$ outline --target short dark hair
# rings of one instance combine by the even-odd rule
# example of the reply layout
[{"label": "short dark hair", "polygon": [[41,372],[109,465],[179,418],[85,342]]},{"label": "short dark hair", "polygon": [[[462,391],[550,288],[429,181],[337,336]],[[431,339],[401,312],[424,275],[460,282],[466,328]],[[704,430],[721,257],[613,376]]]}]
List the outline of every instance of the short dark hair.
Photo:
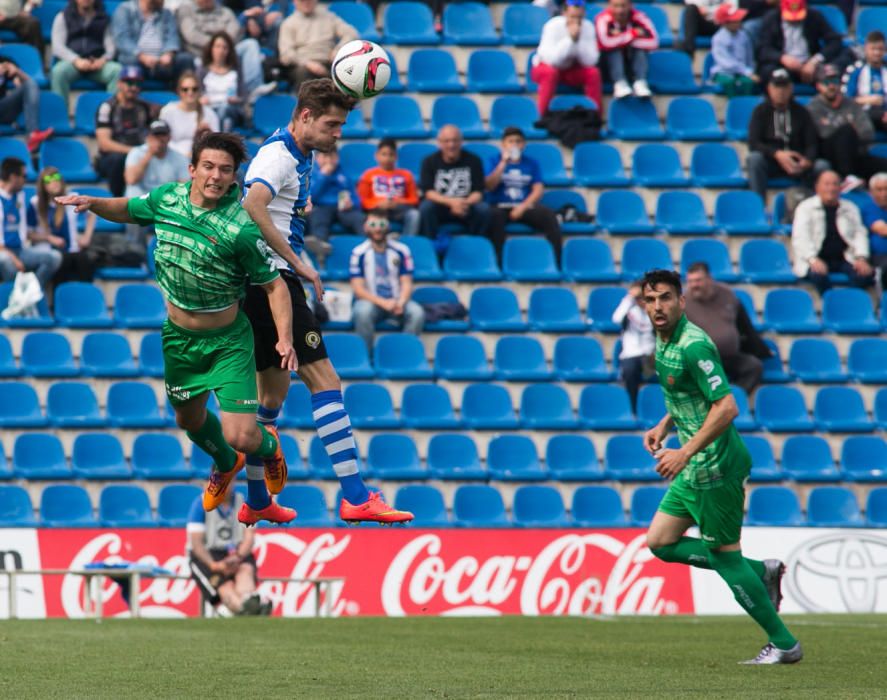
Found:
[{"label": "short dark hair", "polygon": [[654,269],[646,272],[641,281],[643,291],[647,288],[654,289],[657,285],[662,284],[670,286],[674,288],[679,296],[682,295],[682,286],[680,276],[672,270],[662,269]]},{"label": "short dark hair", "polygon": [[14,157],[6,157],[0,164],[0,180],[8,181],[10,177],[18,175],[23,175],[26,167],[25,163],[21,159]]},{"label": "short dark hair", "polygon": [[378,151],[384,148],[389,148],[397,152],[397,145],[395,139],[388,137],[384,137],[386,138],[381,139],[377,145],[377,151]]},{"label": "short dark hair", "polygon": [[524,133],[520,128],[513,126],[507,126],[503,131],[502,138],[504,139],[511,136],[519,136],[522,140],[526,140],[526,137]]},{"label": "short dark hair", "polygon": [[366,212],[366,217],[372,216],[378,218],[382,218],[389,221],[389,213],[387,210],[377,207],[372,209],[371,209]]},{"label": "short dark hair", "polygon": [[700,272],[704,272],[706,275],[711,276],[711,272],[710,267],[706,262],[702,261],[696,261],[690,265],[687,269],[687,273]]},{"label": "short dark hair", "polygon": [[293,120],[305,109],[309,110],[315,117],[325,114],[333,107],[338,107],[348,113],[356,106],[357,100],[346,95],[338,89],[330,78],[321,78],[302,82],[298,94],[297,104],[293,116]]},{"label": "short dark hair", "polygon": [[879,30],[873,30],[868,33],[865,38],[865,43],[885,42],[885,36],[883,32]]},{"label": "short dark hair", "polygon": [[193,145],[191,163],[196,168],[203,150],[217,150],[226,152],[233,158],[235,169],[239,169],[240,165],[248,159],[248,155],[242,137],[236,134],[224,132],[205,132],[196,139]]}]

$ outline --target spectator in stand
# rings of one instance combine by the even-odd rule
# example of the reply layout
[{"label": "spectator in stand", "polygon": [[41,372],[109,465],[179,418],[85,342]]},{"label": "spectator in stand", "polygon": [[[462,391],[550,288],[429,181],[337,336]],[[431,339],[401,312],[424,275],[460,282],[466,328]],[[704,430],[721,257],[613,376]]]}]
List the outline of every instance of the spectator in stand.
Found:
[{"label": "spectator in stand", "polygon": [[301,83],[309,79],[329,76],[333,59],[338,49],[347,42],[358,38],[357,31],[350,25],[323,6],[318,6],[317,0],[294,0],[295,11],[280,24],[278,46],[280,63],[289,71],[289,79],[293,92],[297,94]]},{"label": "spectator in stand", "polygon": [[190,179],[188,169],[189,159],[180,153],[170,148],[171,134],[169,125],[165,121],[158,119],[149,125],[145,143],[130,150],[126,157],[124,175],[127,187],[124,195],[128,198],[139,197],[162,185],[175,181],[184,182]]},{"label": "spectator in stand", "polygon": [[170,83],[179,73],[193,68],[193,57],[181,51],[179,34],[173,14],[163,7],[163,0],[126,0],[114,11],[111,24],[113,39],[117,49],[117,59],[123,65],[137,65],[141,67],[144,75],[150,79]]},{"label": "spectator in stand", "polygon": [[51,90],[62,96],[67,106],[71,84],[83,77],[102,85],[108,93],[114,93],[117,89],[117,79],[122,66],[113,60],[116,51],[110,27],[110,19],[101,0],[69,0],[64,10],[56,15],[52,24],[52,54],[58,61],[51,69]]},{"label": "spectator in stand", "polygon": [[769,79],[770,74],[780,68],[786,70],[794,80],[809,84],[814,82],[817,69],[822,63],[838,63],[847,61],[842,42],[842,36],[834,30],[819,10],[808,9],[806,0],[781,0],[780,8],[771,10],[763,17],[758,42],[758,74],[764,80]]},{"label": "spectator in stand", "polygon": [[30,241],[43,241],[61,254],[61,265],[52,279],[55,284],[71,281],[91,282],[94,276],[95,266],[87,250],[92,240],[97,218],[94,213],[86,212],[84,231],[79,230],[78,217],[73,208],[57,205],[54,198],[66,195],[66,185],[62,175],[57,168],[50,166],[43,169],[38,176],[36,192],[27,205],[27,223]]},{"label": "spectator in stand", "polygon": [[743,24],[743,30],[746,31],[752,40],[753,46],[757,48],[759,45],[758,39],[764,16],[772,9],[779,6],[781,0],[739,0],[738,7],[745,9],[748,13]]},{"label": "spectator in stand", "polygon": [[831,167],[843,178],[842,191],[847,192],[865,184],[863,178],[868,178],[878,172],[887,170],[887,160],[873,155],[868,151],[874,139],[874,129],[866,112],[859,104],[843,95],[840,88],[840,73],[834,65],[826,64],[820,67],[816,85],[818,95],[808,103],[807,108],[812,117],[820,138],[820,155],[831,163]]},{"label": "spectator in stand", "polygon": [[723,0],[684,0],[685,4],[681,24],[683,40],[675,44],[675,49],[681,49],[688,53],[692,59],[695,53],[697,36],[711,37],[718,31],[720,23],[715,19],[715,14],[719,7],[726,6],[735,12],[736,7],[723,2]]},{"label": "spectator in stand", "polygon": [[555,212],[540,203],[544,190],[539,164],[534,159],[524,155],[526,140],[522,131],[518,127],[509,126],[504,129],[500,155],[492,158],[487,163],[485,183],[489,202],[492,206],[488,236],[492,241],[501,264],[506,235],[507,223],[521,223],[543,233],[551,245],[559,264],[562,245],[562,234]]},{"label": "spectator in stand", "polygon": [[750,189],[765,199],[767,178],[789,177],[806,186],[812,185],[815,161],[818,153],[818,138],[813,120],[807,110],[793,99],[793,85],[786,69],[778,69],[771,74],[766,90],[766,99],[754,109],[749,122],[749,151],[746,162]]},{"label": "spectator in stand", "polygon": [[887,172],[882,172],[874,175],[869,181],[870,198],[863,206],[861,210],[863,221],[869,232],[869,242],[871,258],[871,263],[876,270],[880,270],[880,277],[882,288],[887,280]]},{"label": "spectator in stand", "polygon": [[602,110],[601,77],[597,66],[599,53],[594,25],[586,17],[586,6],[584,0],[567,0],[562,14],[547,21],[544,26],[531,71],[532,80],[539,85],[538,109],[540,116],[545,115],[559,83],[583,87],[585,94],[596,103],[598,110]]},{"label": "spectator in stand", "polygon": [[41,0],[1,0],[0,5],[0,30],[5,30],[13,32],[24,43],[34,46],[37,50],[42,64],[45,54],[45,47],[40,20],[30,14],[33,8],[41,4]]},{"label": "spectator in stand", "polygon": [[[18,158],[10,157],[4,159],[0,165],[0,206],[2,206],[2,245],[0,245],[0,281],[12,281],[18,272],[34,271],[41,285],[45,289],[61,265],[62,258],[61,253],[49,247],[33,245],[27,234],[27,214],[24,190],[25,180],[25,163]],[[37,234],[38,242],[47,240],[42,234]]]},{"label": "spectator in stand", "polygon": [[194,71],[186,71],[179,76],[176,87],[176,91],[179,97],[179,101],[167,103],[160,111],[159,118],[168,124],[171,136],[170,145],[171,149],[190,159],[194,140],[197,135],[205,131],[220,131],[220,121],[215,111],[201,103],[202,93],[201,84]]},{"label": "spectator in stand", "polygon": [[35,81],[26,74],[10,59],[0,54],[0,124],[13,125],[21,115],[23,115],[25,128],[28,133],[27,147],[30,153],[36,152],[42,142],[52,135],[53,129],[39,130],[39,99],[40,91]]},{"label": "spectator in stand", "polygon": [[121,71],[116,95],[101,104],[96,112],[96,138],[98,149],[98,156],[96,162],[96,171],[107,180],[112,195],[116,197],[123,196],[125,186],[124,173],[127,154],[135,147],[145,143],[149,125],[158,111],[155,105],[150,104],[139,98],[142,73],[138,66],[125,66]]},{"label": "spectator in stand", "polygon": [[212,35],[204,48],[201,67],[197,74],[203,89],[202,104],[208,106],[214,111],[223,131],[231,131],[235,125],[243,125],[246,120],[245,106],[248,100],[246,85],[241,73],[233,41],[227,33],[220,32]]},{"label": "spectator in stand", "polygon": [[720,27],[712,39],[711,50],[714,61],[711,71],[712,81],[721,87],[728,98],[738,95],[750,95],[756,90],[759,79],[755,72],[754,51],[751,38],[742,28],[742,21],[748,11],[739,9],[725,3],[718,7],[714,13],[714,20]]},{"label": "spectator in stand", "polygon": [[375,329],[377,322],[388,319],[396,322],[404,332],[417,335],[421,334],[424,324],[424,311],[421,305],[411,300],[413,285],[413,260],[409,248],[401,242],[388,240],[389,224],[385,210],[375,209],[368,212],[363,226],[368,239],[355,247],[350,258],[350,271],[351,285],[355,298],[353,313],[355,331],[366,343],[368,351],[372,356]]},{"label": "spectator in stand", "polygon": [[490,209],[483,200],[484,182],[483,166],[479,157],[462,149],[463,138],[460,130],[452,125],[445,125],[439,130],[437,138],[439,150],[424,159],[421,166],[419,188],[424,198],[420,206],[420,235],[433,239],[439,252],[445,251],[449,237],[439,234],[440,223],[461,223],[472,235],[486,235],[490,217]]},{"label": "spectator in stand", "polygon": [[795,211],[792,229],[792,246],[794,254],[794,271],[798,278],[810,281],[821,294],[832,287],[829,273],[844,273],[849,277],[851,286],[866,287],[873,283],[873,271],[868,260],[870,252],[868,232],[862,222],[860,211],[853,202],[840,198],[840,179],[837,173],[829,169],[819,174],[815,187],[816,194],[798,204]]},{"label": "spectator in stand", "polygon": [[844,76],[843,92],[847,97],[852,99],[866,111],[875,128],[882,131],[887,131],[887,110],[885,110],[885,97],[887,97],[887,68],[884,64],[885,46],[885,37],[882,31],[874,30],[866,36],[864,47],[864,60],[858,61],[848,68]]},{"label": "spectator in stand", "polygon": [[287,10],[288,3],[284,0],[248,0],[244,3],[245,9],[237,16],[246,36],[257,40],[262,48],[276,55],[278,49],[279,29]]},{"label": "spectator in stand", "polygon": [[619,99],[633,95],[646,99],[652,95],[646,79],[648,70],[648,53],[658,48],[659,40],[652,22],[645,14],[632,6],[631,0],[609,0],[607,7],[596,16],[595,25],[599,44],[607,74],[613,83],[613,97]]},{"label": "spectator in stand", "polygon": [[357,192],[364,211],[381,210],[386,212],[388,220],[402,223],[402,235],[417,235],[419,228],[418,194],[416,183],[412,174],[408,169],[396,168],[397,150],[395,140],[385,137],[378,144],[375,155],[377,166],[363,173],[357,184]]},{"label": "spectator in stand", "polygon": [[[334,148],[327,152],[316,152],[315,163],[310,182],[310,193],[312,208],[308,218],[310,234],[319,241],[324,242],[328,241],[332,224],[337,221],[348,233],[359,234],[364,230],[364,215],[361,209],[361,202],[354,184],[341,168],[338,151]],[[306,239],[306,247],[312,250],[317,244]]]},{"label": "spectator in stand", "polygon": [[646,311],[640,281],[635,281],[630,286],[628,292],[614,311],[611,320],[622,327],[621,346],[619,357],[620,374],[629,395],[633,412],[637,413],[637,396],[644,376],[655,376],[655,340],[652,324]]}]

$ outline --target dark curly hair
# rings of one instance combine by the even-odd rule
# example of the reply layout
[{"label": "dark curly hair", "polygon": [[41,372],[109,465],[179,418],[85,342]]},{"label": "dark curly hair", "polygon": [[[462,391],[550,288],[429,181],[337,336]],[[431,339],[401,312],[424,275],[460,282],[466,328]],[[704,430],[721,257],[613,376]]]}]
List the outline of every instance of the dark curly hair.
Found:
[{"label": "dark curly hair", "polygon": [[654,269],[646,272],[641,281],[641,286],[642,290],[646,290],[647,288],[654,289],[657,285],[662,284],[670,286],[674,288],[678,296],[682,295],[682,284],[679,274],[671,270],[661,269]]},{"label": "dark curly hair", "polygon": [[192,166],[197,167],[202,150],[217,150],[227,152],[234,161],[235,170],[249,158],[242,137],[236,134],[223,132],[205,132],[194,141],[192,152]]}]

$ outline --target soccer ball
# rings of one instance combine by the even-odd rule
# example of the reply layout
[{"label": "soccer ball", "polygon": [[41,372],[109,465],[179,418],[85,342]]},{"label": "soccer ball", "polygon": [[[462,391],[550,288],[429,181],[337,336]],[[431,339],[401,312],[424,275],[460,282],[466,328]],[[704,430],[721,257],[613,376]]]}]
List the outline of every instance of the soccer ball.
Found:
[{"label": "soccer ball", "polygon": [[333,62],[331,72],[333,81],[342,92],[351,97],[358,99],[370,98],[382,92],[388,83],[391,76],[391,64],[387,52],[376,43],[363,40],[354,40],[344,45],[337,53]]}]

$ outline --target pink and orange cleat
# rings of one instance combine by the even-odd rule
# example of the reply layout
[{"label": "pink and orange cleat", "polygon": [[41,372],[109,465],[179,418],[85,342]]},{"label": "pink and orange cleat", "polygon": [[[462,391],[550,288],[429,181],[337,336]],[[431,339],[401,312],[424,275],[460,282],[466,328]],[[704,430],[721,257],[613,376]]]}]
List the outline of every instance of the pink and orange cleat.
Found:
[{"label": "pink and orange cleat", "polygon": [[206,512],[212,511],[225,501],[230,487],[239,472],[245,465],[245,455],[238,451],[234,468],[227,472],[222,472],[217,470],[214,465],[203,495],[203,507]]},{"label": "pink and orange cleat", "polygon": [[265,475],[265,482],[269,492],[273,495],[279,494],[286,485],[288,477],[288,469],[280,441],[278,430],[275,426],[269,426],[265,428],[274,436],[277,441],[277,450],[274,456],[263,460]]},{"label": "pink and orange cleat", "polygon": [[238,521],[248,527],[254,526],[261,520],[265,520],[272,523],[281,524],[289,523],[296,518],[297,514],[294,509],[283,507],[276,503],[272,499],[269,505],[263,509],[257,510],[250,507],[247,503],[243,503],[238,514]]},{"label": "pink and orange cleat", "polygon": [[415,518],[411,512],[395,510],[385,502],[380,492],[370,492],[369,499],[364,503],[357,505],[353,505],[343,498],[339,510],[339,517],[344,521],[350,524],[359,524],[363,522],[377,522],[383,524],[407,523]]}]

